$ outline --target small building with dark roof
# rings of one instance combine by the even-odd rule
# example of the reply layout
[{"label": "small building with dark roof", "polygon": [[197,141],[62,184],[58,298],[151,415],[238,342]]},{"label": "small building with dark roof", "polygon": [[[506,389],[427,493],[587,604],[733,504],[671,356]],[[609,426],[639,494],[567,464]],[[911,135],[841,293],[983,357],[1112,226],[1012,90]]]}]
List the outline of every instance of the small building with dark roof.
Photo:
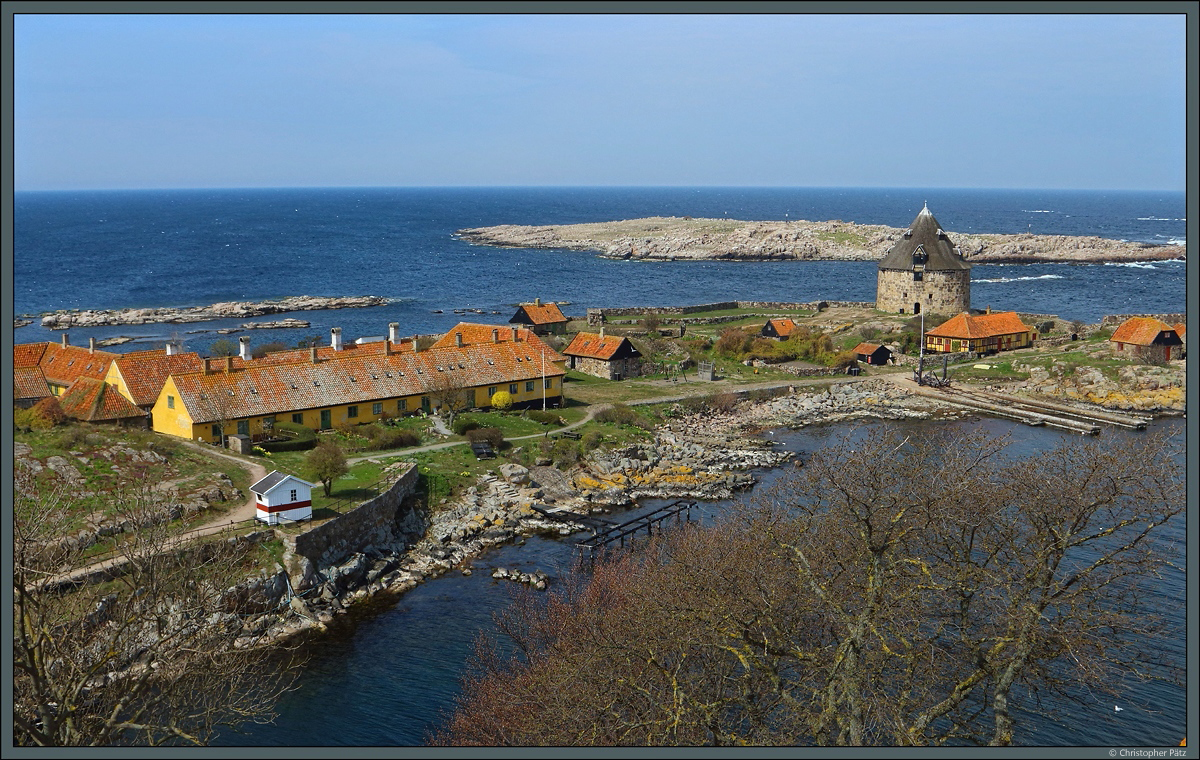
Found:
[{"label": "small building with dark roof", "polygon": [[510,324],[517,324],[525,326],[537,335],[554,334],[564,334],[568,320],[563,314],[559,306],[555,303],[542,303],[538,298],[532,303],[524,303],[520,304],[517,311],[509,321]]},{"label": "small building with dark roof", "polygon": [[900,314],[919,314],[923,312],[950,314],[968,311],[970,307],[970,265],[951,241],[926,205],[901,238],[878,263],[876,309]]},{"label": "small building with dark roof", "polygon": [[297,477],[276,471],[272,472],[249,487],[254,496],[256,505],[256,519],[271,525],[294,521],[305,520],[312,518],[311,497],[311,490],[315,485]]},{"label": "small building with dark roof", "polygon": [[760,333],[762,337],[775,338],[779,340],[786,340],[797,326],[793,320],[786,318],[774,318],[768,320],[762,329]]},{"label": "small building with dark roof", "polygon": [[872,365],[883,365],[887,364],[891,357],[891,352],[885,345],[863,342],[854,347],[853,351],[857,356],[857,360]]},{"label": "small building with dark roof", "polygon": [[1156,318],[1150,317],[1131,317],[1117,327],[1109,340],[1116,352],[1145,361],[1158,361],[1165,362],[1181,356],[1184,341],[1175,328]]},{"label": "small building with dark roof", "polygon": [[609,380],[618,380],[639,376],[642,355],[629,339],[623,336],[606,336],[602,327],[599,334],[582,332],[576,335],[569,346],[561,352],[567,357],[569,368]]}]

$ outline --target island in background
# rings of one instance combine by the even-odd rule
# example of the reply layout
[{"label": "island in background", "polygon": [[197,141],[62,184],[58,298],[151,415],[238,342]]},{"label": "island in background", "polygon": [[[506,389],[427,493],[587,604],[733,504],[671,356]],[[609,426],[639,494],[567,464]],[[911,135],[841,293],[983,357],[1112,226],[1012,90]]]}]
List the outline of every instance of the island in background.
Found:
[{"label": "island in background", "polygon": [[[459,230],[456,235],[471,243],[508,247],[596,251],[604,258],[651,260],[854,260],[869,261],[881,259],[903,233],[905,229],[840,221],[747,221],[682,217],[652,217],[640,219],[567,225],[534,226],[504,225]],[[972,234],[947,231],[969,262],[986,264],[1135,262],[1185,259],[1185,247],[1127,242],[1096,237],[1022,234]]]}]

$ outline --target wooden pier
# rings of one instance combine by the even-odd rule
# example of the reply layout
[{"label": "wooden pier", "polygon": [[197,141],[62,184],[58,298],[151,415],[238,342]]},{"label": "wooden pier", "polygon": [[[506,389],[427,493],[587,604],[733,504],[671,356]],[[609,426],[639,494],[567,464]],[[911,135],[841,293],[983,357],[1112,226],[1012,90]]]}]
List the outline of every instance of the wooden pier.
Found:
[{"label": "wooden pier", "polygon": [[691,509],[697,505],[694,500],[679,500],[632,519],[597,532],[592,537],[581,540],[576,544],[577,549],[586,550],[594,557],[594,551],[618,542],[624,548],[627,537],[631,541],[638,532],[644,530],[647,536],[652,536],[656,526],[662,531],[662,523],[672,517],[678,522],[682,519],[690,520]]}]

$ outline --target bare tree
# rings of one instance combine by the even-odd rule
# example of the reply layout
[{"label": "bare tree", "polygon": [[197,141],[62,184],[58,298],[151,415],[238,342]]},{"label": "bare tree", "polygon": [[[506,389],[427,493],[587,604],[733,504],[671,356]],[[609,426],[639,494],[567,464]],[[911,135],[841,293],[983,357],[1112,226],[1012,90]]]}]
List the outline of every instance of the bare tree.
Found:
[{"label": "bare tree", "polygon": [[14,528],[13,724],[15,744],[30,746],[64,746],[205,744],[219,726],[270,719],[275,701],[291,682],[290,670],[272,659],[287,652],[238,647],[242,621],[224,590],[239,580],[247,549],[243,542],[221,540],[201,545],[183,545],[174,537],[146,489],[120,494],[118,513],[138,529],[126,534],[108,584],[65,586],[58,574],[86,560],[68,531],[71,502],[63,492],[47,492],[26,473],[18,472],[15,485]]},{"label": "bare tree", "polygon": [[474,406],[474,390],[464,386],[465,378],[465,371],[447,364],[436,365],[427,391],[434,409],[438,413],[444,412],[447,417],[446,425],[452,428],[455,415]]},{"label": "bare tree", "polygon": [[682,531],[633,558],[607,567],[543,607],[527,602],[501,623],[521,655],[510,660],[481,649],[480,670],[468,681],[461,705],[436,742],[472,744],[781,744],[862,745],[1011,744],[1018,732],[1018,715],[1084,684],[1096,691],[1117,688],[1122,679],[1173,678],[1156,642],[1168,635],[1140,595],[1145,584],[1174,569],[1155,537],[1161,527],[1184,512],[1183,477],[1174,442],[1152,434],[1120,446],[1070,441],[1032,461],[1005,457],[1003,442],[976,435],[907,435],[886,427],[820,451],[758,498],[752,508],[712,528]]}]

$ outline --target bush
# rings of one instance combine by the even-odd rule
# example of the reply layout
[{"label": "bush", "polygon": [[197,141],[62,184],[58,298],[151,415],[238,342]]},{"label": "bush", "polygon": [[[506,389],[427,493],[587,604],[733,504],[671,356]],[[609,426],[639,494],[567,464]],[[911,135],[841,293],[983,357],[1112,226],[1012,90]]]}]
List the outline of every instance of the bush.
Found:
[{"label": "bush", "polygon": [[302,451],[311,449],[316,446],[316,434],[313,429],[296,423],[276,421],[273,433],[288,440],[260,443],[261,447],[268,452],[273,453],[291,451]]},{"label": "bush", "polygon": [[492,427],[486,428],[478,428],[467,431],[465,435],[469,441],[473,443],[484,441],[490,444],[495,449],[500,449],[504,441],[504,436],[500,429]]},{"label": "bush", "polygon": [[714,353],[731,358],[740,358],[745,352],[749,350],[753,342],[753,336],[737,328],[728,328],[722,332],[714,347]]},{"label": "bush", "polygon": [[582,452],[590,452],[598,448],[604,437],[599,431],[593,430],[584,434],[580,440],[579,447]]},{"label": "bush", "polygon": [[40,400],[31,408],[33,429],[38,430],[48,430],[62,423],[67,419],[57,399],[52,396],[49,396]]},{"label": "bush", "polygon": [[395,428],[381,429],[376,429],[380,431],[373,436],[369,448],[373,450],[384,450],[409,447],[419,445],[420,439],[416,434],[408,430]]},{"label": "bush", "polygon": [[537,410],[529,410],[524,414],[527,418],[543,424],[554,425],[559,426],[565,424],[561,417],[553,412]]},{"label": "bush", "polygon": [[494,394],[490,400],[492,407],[498,410],[503,411],[510,409],[513,403],[512,395],[507,391],[501,390]]},{"label": "bush", "polygon": [[595,421],[619,425],[627,425],[649,430],[652,426],[650,422],[637,412],[624,404],[616,403],[609,408],[600,411],[594,417]]},{"label": "bush", "polygon": [[478,422],[464,415],[461,415],[456,418],[451,427],[452,431],[458,435],[464,435],[471,431],[479,428],[480,426]]}]

